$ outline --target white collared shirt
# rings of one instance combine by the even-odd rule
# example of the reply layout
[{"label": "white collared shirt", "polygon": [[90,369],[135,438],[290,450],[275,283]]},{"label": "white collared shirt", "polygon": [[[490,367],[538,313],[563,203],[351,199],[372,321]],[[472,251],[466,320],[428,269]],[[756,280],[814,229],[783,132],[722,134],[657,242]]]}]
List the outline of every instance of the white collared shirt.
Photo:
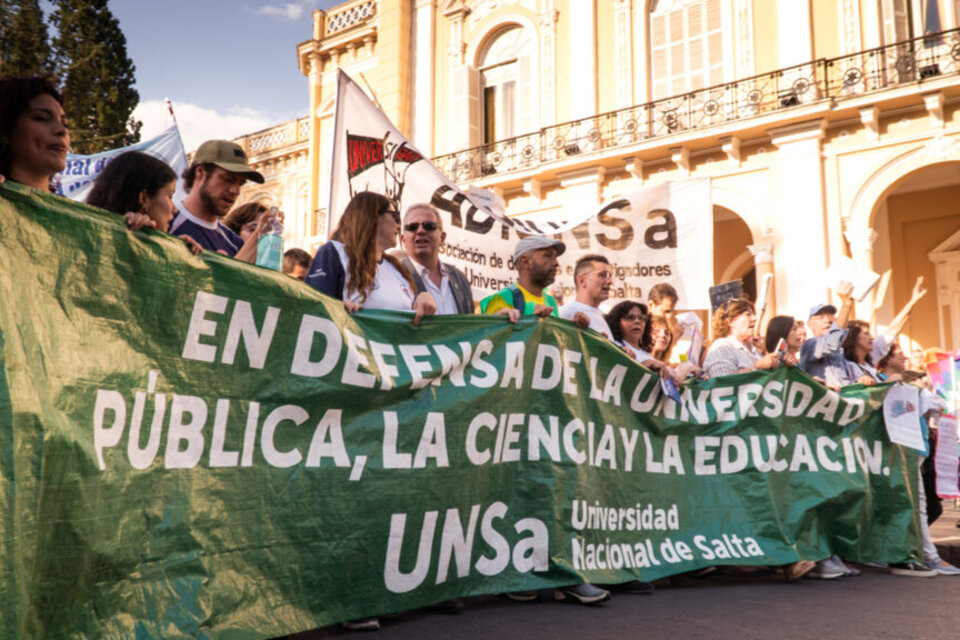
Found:
[{"label": "white collared shirt", "polygon": [[437,306],[436,315],[454,315],[459,313],[456,302],[445,266],[441,262],[440,267],[442,278],[439,286],[436,285],[432,279],[428,268],[415,260],[411,256],[410,261],[418,272],[420,277],[423,282],[426,289],[433,297]]}]

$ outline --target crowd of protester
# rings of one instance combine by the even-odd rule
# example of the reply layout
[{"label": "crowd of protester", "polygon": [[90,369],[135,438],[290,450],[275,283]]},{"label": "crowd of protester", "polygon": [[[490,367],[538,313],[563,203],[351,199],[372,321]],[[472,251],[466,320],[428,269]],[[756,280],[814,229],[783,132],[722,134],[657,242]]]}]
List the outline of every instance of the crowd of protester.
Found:
[{"label": "crowd of protester", "polygon": [[[516,324],[522,316],[557,317],[610,341],[636,362],[678,385],[692,378],[706,378],[796,366],[829,388],[903,380],[922,382],[920,374],[908,375],[907,360],[896,339],[912,309],[926,293],[919,279],[908,302],[881,335],[874,336],[869,322],[852,319],[851,283],[842,283],[834,290],[841,307],[824,302],[812,306],[806,319],[775,315],[764,327],[751,301],[732,297],[716,307],[710,319],[712,341],[705,350],[679,349],[679,337],[690,328],[677,321],[678,292],[666,282],[650,288],[647,300],[623,300],[604,313],[599,308],[609,298],[614,271],[603,255],[585,255],[575,262],[575,299],[561,306],[551,292],[565,244],[554,238],[528,236],[518,241],[512,253],[516,282],[477,302],[462,271],[438,258],[446,237],[441,216],[431,204],[414,204],[403,213],[383,195],[361,191],[350,200],[332,237],[312,256],[298,248],[284,254],[283,271],[343,303],[348,313],[377,308],[410,312],[414,325],[432,314],[497,314]],[[139,151],[118,155],[97,179],[86,202],[123,216],[129,228],[167,231],[182,238],[195,253],[205,249],[253,263],[259,238],[278,213],[257,202],[234,207],[245,180],[263,183],[263,176],[250,167],[242,148],[231,142],[213,139],[202,144],[181,178],[188,194],[178,208],[173,201],[177,177],[167,164]],[[62,97],[53,83],[43,78],[7,78],[0,80],[0,177],[42,190],[49,190],[53,176],[64,169],[70,139]],[[919,483],[924,562],[887,566],[893,574],[913,576],[958,575],[960,571],[939,558],[927,526],[927,497]],[[860,574],[836,555],[816,563],[802,561],[782,568],[787,580],[807,576],[831,580]],[[555,590],[555,598],[586,604],[600,603],[611,597],[607,588],[584,584]],[[935,395],[925,392],[923,422],[934,431],[942,407]],[[636,593],[652,593],[653,586],[638,580],[618,588]],[[374,618],[347,623],[353,629],[376,629],[379,622]],[[503,594],[517,601],[536,599],[536,591]],[[458,600],[437,605],[445,612],[462,608]],[[399,237],[402,244],[402,259],[392,253]]]}]

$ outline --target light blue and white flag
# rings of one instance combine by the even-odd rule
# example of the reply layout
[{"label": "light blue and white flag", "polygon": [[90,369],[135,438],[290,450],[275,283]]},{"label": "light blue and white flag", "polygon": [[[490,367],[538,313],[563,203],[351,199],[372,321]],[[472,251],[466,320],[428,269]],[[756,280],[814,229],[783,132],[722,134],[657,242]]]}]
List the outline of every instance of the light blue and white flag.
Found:
[{"label": "light blue and white flag", "polygon": [[57,186],[55,190],[58,194],[77,201],[85,201],[94,181],[114,157],[128,151],[140,151],[154,156],[170,165],[177,175],[177,191],[173,199],[178,203],[186,196],[179,177],[188,165],[186,156],[177,125],[173,123],[159,135],[151,139],[125,147],[90,155],[68,154],[65,170],[56,177]]}]

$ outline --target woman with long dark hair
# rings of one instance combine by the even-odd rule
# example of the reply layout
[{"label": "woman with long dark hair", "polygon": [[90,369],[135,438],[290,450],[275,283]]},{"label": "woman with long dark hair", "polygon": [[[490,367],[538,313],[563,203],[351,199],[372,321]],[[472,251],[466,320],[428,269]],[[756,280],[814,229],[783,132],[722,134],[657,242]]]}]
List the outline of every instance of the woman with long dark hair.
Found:
[{"label": "woman with long dark hair", "polygon": [[323,245],[314,257],[306,282],[323,293],[343,301],[348,312],[353,313],[363,308],[414,311],[414,325],[425,315],[433,315],[436,310],[435,301],[427,291],[416,295],[416,288],[411,277],[398,260],[385,252],[396,244],[401,217],[393,204],[383,195],[371,192],[360,192],[354,196],[348,204],[330,241]]},{"label": "woman with long dark hair", "polygon": [[[847,332],[841,346],[846,362],[847,385],[858,383],[870,386],[880,382],[885,379],[874,365],[872,354],[875,340],[870,331],[869,323],[859,320],[851,320],[847,326]],[[898,374],[886,380],[895,381],[901,379]]]},{"label": "woman with long dark hair", "polygon": [[764,344],[766,352],[771,353],[775,351],[780,340],[784,341],[786,353],[790,354],[794,359],[799,359],[799,353],[806,336],[806,331],[803,323],[790,316],[775,316],[768,322]]},{"label": "woman with long dark hair", "polygon": [[40,77],[5,77],[0,80],[0,175],[10,180],[44,191],[51,191],[51,178],[65,168],[70,139],[62,97],[52,79]]},{"label": "woman with long dark hair", "polygon": [[[136,151],[129,151],[115,156],[98,176],[86,200],[87,203],[123,216],[131,230],[150,226],[166,233],[177,210],[173,200],[176,189],[176,174],[165,162],[148,154]],[[181,235],[195,254],[202,250],[199,244],[187,235]]]}]

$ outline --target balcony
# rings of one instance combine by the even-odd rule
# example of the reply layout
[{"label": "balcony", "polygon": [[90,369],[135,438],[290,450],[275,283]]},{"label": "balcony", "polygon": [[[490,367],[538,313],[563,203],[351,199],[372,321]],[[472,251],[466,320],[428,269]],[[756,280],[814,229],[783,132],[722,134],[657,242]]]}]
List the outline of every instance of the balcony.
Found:
[{"label": "balcony", "polygon": [[820,103],[833,104],[893,88],[960,74],[960,28],[831,59],[823,59],[680,95],[544,128],[539,131],[433,158],[434,164],[455,182],[461,183],[493,175],[520,171],[580,154],[629,146],[641,142],[709,128]]},{"label": "balcony", "polygon": [[282,124],[237,138],[234,141],[242,146],[247,151],[248,157],[263,156],[279,150],[284,150],[294,145],[307,142],[310,135],[310,117],[304,117],[294,120],[288,121]]}]

